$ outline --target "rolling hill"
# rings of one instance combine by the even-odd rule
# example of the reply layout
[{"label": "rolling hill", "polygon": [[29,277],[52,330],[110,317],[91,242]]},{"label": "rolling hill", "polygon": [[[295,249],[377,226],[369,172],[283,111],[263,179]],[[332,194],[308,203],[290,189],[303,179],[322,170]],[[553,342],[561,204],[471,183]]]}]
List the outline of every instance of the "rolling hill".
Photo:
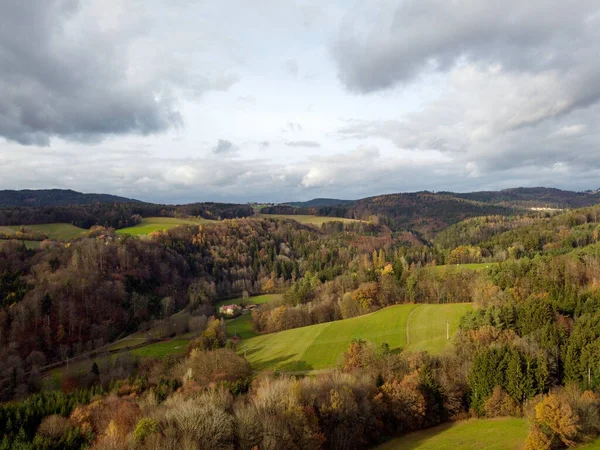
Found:
[{"label": "rolling hill", "polygon": [[141,201],[133,199],[107,194],[86,194],[71,190],[53,189],[45,189],[43,190],[0,190],[0,207],[48,206],[71,205],[84,205],[98,203],[112,203],[116,202],[125,203],[138,203]]},{"label": "rolling hill", "polygon": [[391,349],[406,348],[420,351],[441,352],[446,344],[446,321],[450,321],[450,333],[456,331],[460,318],[473,307],[469,304],[445,304],[441,305],[425,304],[406,304],[388,307],[374,313],[349,319],[325,323],[258,336],[242,341],[238,348],[239,352],[245,354],[254,369],[261,370],[306,371],[317,370],[334,367],[340,362],[351,341],[358,338],[380,345],[384,342],[388,343]]},{"label": "rolling hill", "polygon": [[457,422],[450,422],[431,428],[410,433],[400,438],[392,440],[376,448],[376,450],[402,450],[406,449],[423,450],[452,450],[456,449],[473,450],[489,449],[498,450],[518,450],[523,448],[528,432],[528,425],[525,419],[519,418],[502,418],[498,419],[475,419]]}]

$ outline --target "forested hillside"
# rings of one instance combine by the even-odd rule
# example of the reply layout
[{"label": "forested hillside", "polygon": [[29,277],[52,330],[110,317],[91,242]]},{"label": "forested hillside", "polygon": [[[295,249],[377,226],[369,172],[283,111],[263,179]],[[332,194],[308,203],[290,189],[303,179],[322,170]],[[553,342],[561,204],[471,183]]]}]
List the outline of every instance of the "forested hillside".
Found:
[{"label": "forested hillside", "polygon": [[486,191],[466,193],[440,192],[424,192],[391,194],[372,197],[351,201],[343,201],[331,199],[316,199],[305,202],[293,202],[263,208],[261,212],[268,214],[311,214],[323,216],[343,217],[367,220],[376,220],[395,230],[410,230],[415,231],[430,239],[438,232],[451,225],[471,217],[494,215],[508,216],[534,209],[545,210],[555,210],[591,206],[600,202],[600,195],[598,191],[577,192],[539,187],[537,188],[517,188],[498,191]]},{"label": "forested hillside", "polygon": [[23,207],[0,208],[0,225],[25,225],[55,223],[69,223],[79,227],[88,229],[96,225],[118,229],[135,225],[139,223],[143,217],[159,216],[163,217],[190,216],[214,220],[252,216],[254,212],[249,205],[213,203],[199,203],[183,205],[163,205],[143,203],[116,203],[99,203],[63,206]]},{"label": "forested hillside", "polygon": [[[140,237],[117,235],[113,229],[97,227],[69,242],[54,242],[33,251],[12,240],[0,248],[0,397],[9,403],[0,407],[0,430],[5,448],[131,448],[180,448],[187,445],[204,448],[369,448],[388,437],[467,417],[525,417],[530,425],[527,448],[558,447],[582,443],[599,435],[600,395],[600,205],[563,212],[534,211],[467,218],[439,232],[430,246],[392,230],[381,217],[377,222],[327,222],[319,226],[260,216],[179,226]],[[427,320],[427,314],[411,314],[423,303],[457,305],[465,314],[450,342],[436,334],[436,354],[411,350],[407,337],[385,325]],[[341,358],[310,353],[321,373],[303,379],[302,373],[254,373],[253,369],[310,370],[309,361],[293,351],[310,330],[352,330],[355,322],[369,325],[365,340],[325,334],[314,345],[347,346]],[[281,294],[241,312],[248,330],[242,339],[216,307],[239,297],[248,306],[254,294]],[[398,199],[385,196],[369,202],[385,210]],[[140,340],[133,350],[117,339],[125,336]],[[295,329],[279,339],[259,335]],[[478,204],[466,201],[474,215]],[[404,312],[402,317],[389,316],[395,310]],[[272,352],[271,346],[293,346]],[[67,360],[78,370],[66,371]],[[553,421],[557,414],[564,418],[558,425]]]},{"label": "forested hillside", "polygon": [[113,202],[125,203],[140,202],[137,200],[106,194],[85,194],[71,190],[53,189],[47,190],[0,190],[0,208],[12,207],[37,206],[77,205],[85,205],[97,203],[115,203]]}]

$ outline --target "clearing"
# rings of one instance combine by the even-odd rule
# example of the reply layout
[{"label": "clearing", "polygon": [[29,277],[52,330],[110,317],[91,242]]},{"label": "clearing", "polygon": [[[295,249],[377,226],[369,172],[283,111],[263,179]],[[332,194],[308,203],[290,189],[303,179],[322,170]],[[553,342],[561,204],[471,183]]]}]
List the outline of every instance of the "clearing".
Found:
[{"label": "clearing", "polygon": [[474,271],[485,270],[486,268],[498,265],[500,263],[494,262],[490,262],[486,263],[477,263],[459,264],[455,264],[441,265],[427,268],[436,272],[442,272],[456,270],[470,270]]},{"label": "clearing", "polygon": [[[248,297],[246,301],[247,304],[263,304],[268,303],[275,300],[281,299],[283,295],[281,294],[262,294]],[[245,300],[241,297],[233,299],[225,300],[218,301],[215,305],[217,309],[221,306],[232,304],[242,305]]]},{"label": "clearing", "polygon": [[[52,223],[50,224],[25,225],[19,226],[0,226],[0,232],[15,233],[21,229],[21,227],[36,232],[48,234],[49,239],[61,241],[68,241],[78,237],[88,231],[67,223]],[[35,241],[26,241],[30,243]]]},{"label": "clearing", "polygon": [[[258,335],[253,330],[251,322],[251,313],[247,313],[230,320],[226,320],[226,327],[227,333],[231,336],[238,336],[245,340]],[[264,294],[255,296],[249,297],[247,301],[248,304],[262,304],[281,299],[283,294]],[[220,306],[231,304],[240,304],[243,302],[243,298],[237,298],[237,299],[219,301],[216,304],[217,311]]]},{"label": "clearing", "polygon": [[296,215],[274,214],[258,214],[254,217],[263,218],[272,218],[291,219],[303,224],[308,224],[317,226],[321,226],[323,223],[330,222],[342,222],[344,223],[361,222],[360,220],[354,219],[334,217],[319,216],[307,215]]},{"label": "clearing", "polygon": [[[254,369],[259,370],[308,371],[330,368],[339,364],[351,341],[359,338],[380,345],[384,342],[388,343],[391,349],[405,348],[439,353],[446,345],[446,321],[450,322],[450,332],[455,331],[461,318],[472,306],[468,304],[416,305],[407,304],[392,306],[363,316],[288,330],[277,333],[256,336],[241,342],[238,348],[239,354],[245,354]],[[244,320],[237,323],[239,336],[246,332]],[[230,320],[228,327],[233,326]]]},{"label": "clearing", "polygon": [[143,218],[140,224],[130,227],[120,229],[115,231],[119,235],[129,234],[136,236],[147,235],[157,231],[161,231],[173,228],[182,225],[197,225],[205,223],[219,223],[215,221],[199,218],[184,218],[162,217],[149,217],[147,218]]},{"label": "clearing", "polygon": [[502,418],[500,419],[475,419],[463,421],[446,423],[435,427],[411,433],[397,439],[392,440],[376,448],[376,450],[453,450],[457,449],[472,450],[518,450],[522,448],[528,433],[528,425],[525,419],[519,418]]}]

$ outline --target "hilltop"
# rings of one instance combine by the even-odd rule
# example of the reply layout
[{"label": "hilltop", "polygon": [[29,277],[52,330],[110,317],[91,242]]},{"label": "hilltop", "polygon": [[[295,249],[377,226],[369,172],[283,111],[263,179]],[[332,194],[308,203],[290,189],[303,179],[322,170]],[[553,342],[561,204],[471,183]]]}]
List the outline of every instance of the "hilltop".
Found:
[{"label": "hilltop", "polygon": [[44,189],[40,190],[0,190],[0,207],[49,206],[80,205],[86,205],[98,203],[112,203],[116,202],[125,203],[140,203],[139,200],[108,194],[83,193],[72,190],[54,189]]}]

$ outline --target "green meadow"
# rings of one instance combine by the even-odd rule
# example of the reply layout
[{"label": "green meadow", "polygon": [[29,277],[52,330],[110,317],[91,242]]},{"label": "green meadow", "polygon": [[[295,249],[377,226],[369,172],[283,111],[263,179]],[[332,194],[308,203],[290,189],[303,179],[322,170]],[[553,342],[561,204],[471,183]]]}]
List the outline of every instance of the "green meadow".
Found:
[{"label": "green meadow", "polygon": [[477,271],[486,269],[486,268],[494,266],[499,264],[496,262],[489,263],[475,263],[463,264],[441,265],[428,268],[437,272],[441,272],[457,270],[468,270]]},{"label": "green meadow", "polygon": [[120,229],[115,232],[119,235],[123,235],[127,234],[136,236],[147,235],[157,231],[161,231],[173,228],[182,225],[197,225],[205,223],[217,223],[219,222],[198,218],[186,218],[160,217],[149,217],[147,218],[143,218],[140,224],[130,227]]},{"label": "green meadow", "polygon": [[8,234],[15,233],[21,229],[21,227],[36,232],[48,234],[49,239],[63,241],[67,241],[79,237],[87,231],[68,223],[52,223],[50,224],[27,225],[17,226],[0,226],[0,232],[4,232]]},{"label": "green meadow", "polygon": [[[446,345],[446,322],[450,321],[450,330],[455,331],[462,315],[472,307],[466,304],[421,305],[408,304],[392,306],[367,315],[344,320],[320,324],[252,337],[241,342],[237,350],[245,355],[255,370],[309,371],[330,368],[339,364],[352,339],[363,339],[378,346],[385,342],[393,349],[405,348],[436,353],[441,352]],[[244,332],[248,335],[245,322],[241,320],[237,323],[239,336]],[[232,327],[231,320],[227,326]]]},{"label": "green meadow", "polygon": [[118,358],[137,357],[143,359],[147,358],[152,359],[162,359],[168,355],[182,355],[185,353],[189,339],[174,339],[169,341],[163,341],[150,344],[132,350],[114,354],[106,355],[93,359],[86,359],[73,362],[68,366],[63,366],[49,371],[47,377],[50,383],[59,384],[61,379],[66,375],[79,376],[87,374],[90,370],[93,362],[97,363],[101,371],[105,370],[108,365]]},{"label": "green meadow", "polygon": [[411,433],[378,446],[375,450],[453,450],[457,449],[468,450],[517,450],[522,449],[528,433],[528,425],[525,419],[517,418],[502,418],[500,419],[475,419],[464,421],[446,423],[435,427]]},{"label": "green meadow", "polygon": [[330,217],[307,215],[296,215],[274,214],[258,214],[254,217],[263,218],[274,218],[289,219],[294,220],[300,223],[313,225],[320,226],[324,223],[329,222],[344,222],[342,223],[361,222],[356,219],[343,218],[335,217]]},{"label": "green meadow", "polygon": [[[248,313],[226,321],[226,327],[227,333],[231,336],[238,336],[244,339],[248,339],[257,335],[253,330],[251,322],[251,314]],[[282,298],[282,294],[264,294],[262,295],[253,296],[247,299],[247,304],[259,304],[257,305],[268,303]],[[216,303],[217,311],[220,306],[231,304],[240,304],[244,301],[242,297],[229,300],[223,300]]]},{"label": "green meadow", "polygon": [[[263,304],[268,303],[272,301],[281,299],[283,294],[263,294],[249,297],[246,301],[247,304]],[[216,307],[217,309],[221,306],[233,304],[241,305],[244,300],[242,297],[226,300],[222,300],[216,303]]]}]

